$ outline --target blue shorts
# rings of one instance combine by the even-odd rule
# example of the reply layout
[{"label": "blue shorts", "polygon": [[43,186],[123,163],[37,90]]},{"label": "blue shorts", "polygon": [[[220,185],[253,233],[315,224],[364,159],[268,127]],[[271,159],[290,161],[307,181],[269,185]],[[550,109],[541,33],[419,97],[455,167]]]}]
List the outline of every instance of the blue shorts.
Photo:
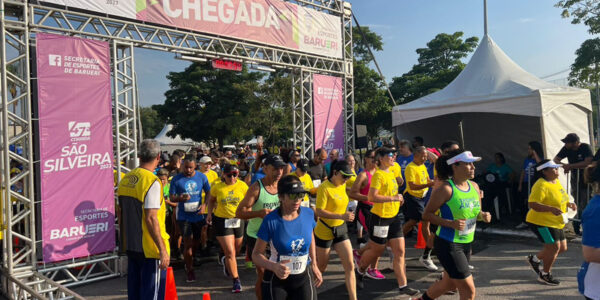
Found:
[{"label": "blue shorts", "polygon": [[159,259],[145,258],[144,259],[143,254],[137,255],[128,254],[128,265],[127,286],[128,300],[161,300],[165,298],[166,270],[159,269]]}]

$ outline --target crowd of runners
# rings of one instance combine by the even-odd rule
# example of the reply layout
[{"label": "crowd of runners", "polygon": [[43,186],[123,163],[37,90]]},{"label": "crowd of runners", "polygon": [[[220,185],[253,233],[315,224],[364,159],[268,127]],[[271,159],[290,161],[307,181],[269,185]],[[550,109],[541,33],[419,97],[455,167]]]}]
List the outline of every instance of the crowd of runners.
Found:
[{"label": "crowd of runners", "polygon": [[[335,251],[342,264],[348,298],[357,300],[357,290],[369,288],[366,277],[377,281],[386,278],[378,269],[379,260],[387,249],[391,255],[393,271],[398,287],[398,293],[419,299],[435,299],[445,294],[459,293],[460,299],[475,299],[476,292],[470,260],[477,222],[491,222],[492,216],[482,205],[483,191],[475,181],[475,163],[482,159],[452,141],[447,141],[438,148],[424,147],[422,138],[417,137],[411,142],[405,140],[381,146],[357,156],[350,154],[340,158],[339,152],[317,149],[311,158],[303,157],[299,149],[278,149],[277,153],[270,153],[260,146],[254,150],[248,148],[160,153],[153,171],[161,183],[166,210],[164,220],[171,258],[184,260],[187,282],[195,282],[194,260],[202,256],[211,257],[211,245],[218,249],[218,263],[222,265],[224,275],[232,281],[232,293],[242,292],[242,282],[254,282],[257,299],[315,299],[328,265],[331,250]],[[536,142],[530,144],[521,182],[530,182],[525,202],[528,210],[523,220],[542,242],[542,250],[525,258],[541,283],[557,286],[560,282],[552,276],[551,269],[558,255],[568,249],[563,227],[568,223],[567,208],[577,211],[577,207],[558,180],[560,159],[568,157],[570,163],[564,165],[565,170],[587,168],[583,175],[592,188],[593,196],[580,220],[585,262],[580,273],[580,289],[588,299],[600,299],[600,233],[600,200],[596,194],[600,191],[600,171],[592,160],[578,165],[571,161],[571,154],[582,146],[579,140],[572,142],[568,135],[565,139],[565,149],[551,161],[538,154]],[[441,271],[441,278],[423,292],[408,285],[405,261],[405,236],[417,233],[427,244],[418,260],[428,271]],[[127,187],[129,174],[125,174],[118,188],[122,215],[127,213]],[[256,278],[240,278],[238,256],[245,256],[243,267],[256,269]],[[431,258],[437,257],[440,267]]]}]

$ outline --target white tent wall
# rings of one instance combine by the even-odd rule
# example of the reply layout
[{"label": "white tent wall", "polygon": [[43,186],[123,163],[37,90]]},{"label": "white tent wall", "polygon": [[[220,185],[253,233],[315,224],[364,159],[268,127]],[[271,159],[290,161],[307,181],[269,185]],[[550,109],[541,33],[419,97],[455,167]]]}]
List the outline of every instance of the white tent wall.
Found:
[{"label": "white tent wall", "polygon": [[462,120],[462,130],[465,148],[471,151],[478,156],[482,156],[483,160],[476,165],[478,174],[484,172],[488,165],[494,161],[494,153],[499,152],[503,153],[509,165],[515,170],[519,170],[526,155],[528,142],[536,140],[542,142],[542,136],[539,118],[533,117],[491,113],[462,113],[441,116],[413,122],[396,127],[396,138],[412,140],[414,136],[422,136],[428,147],[439,147],[444,141],[451,140],[461,141],[460,121]]}]

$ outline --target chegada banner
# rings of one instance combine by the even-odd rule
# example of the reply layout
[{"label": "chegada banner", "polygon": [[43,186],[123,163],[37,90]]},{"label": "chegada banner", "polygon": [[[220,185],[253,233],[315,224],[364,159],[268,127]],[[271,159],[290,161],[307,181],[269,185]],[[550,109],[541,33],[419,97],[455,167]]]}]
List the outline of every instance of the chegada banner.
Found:
[{"label": "chegada banner", "polygon": [[314,117],[313,121],[314,125],[314,140],[315,149],[323,148],[329,152],[334,149],[339,150],[340,157],[344,157],[344,116],[342,79],[338,77],[326,76],[327,75],[313,74],[313,101]]},{"label": "chegada banner", "polygon": [[107,42],[49,34],[40,33],[36,34],[38,91],[41,197],[43,260],[51,262],[112,251],[115,247],[112,119],[109,46]]},{"label": "chegada banner", "polygon": [[101,0],[43,0],[45,2],[74,7],[98,13],[113,15],[140,21],[150,22],[199,32],[257,42],[263,44],[282,47],[322,56],[342,58],[342,22],[340,17],[335,16],[288,2],[277,0]]}]

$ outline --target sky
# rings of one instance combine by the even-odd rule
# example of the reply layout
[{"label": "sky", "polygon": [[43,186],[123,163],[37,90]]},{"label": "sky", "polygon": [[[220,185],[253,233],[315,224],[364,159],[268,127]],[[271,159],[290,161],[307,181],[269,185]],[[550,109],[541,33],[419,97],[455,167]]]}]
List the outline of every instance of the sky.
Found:
[{"label": "sky", "polygon": [[[376,52],[375,55],[387,82],[409,71],[417,61],[416,49],[426,47],[426,43],[440,33],[464,32],[464,38],[474,36],[481,38],[484,34],[483,17],[483,0],[349,0],[360,25],[366,26],[383,37],[383,51]],[[559,8],[554,7],[556,0],[488,0],[488,34],[505,53],[524,69],[540,78],[569,69],[575,58],[575,52],[584,40],[592,38],[584,25],[572,25],[569,19],[563,19]],[[135,52],[136,68],[141,106],[147,106],[164,103],[164,92],[170,88],[166,76],[170,71],[178,72],[183,70],[191,63],[173,59],[175,54],[138,48]],[[568,71],[545,79],[550,80],[563,79],[568,76]]]}]

